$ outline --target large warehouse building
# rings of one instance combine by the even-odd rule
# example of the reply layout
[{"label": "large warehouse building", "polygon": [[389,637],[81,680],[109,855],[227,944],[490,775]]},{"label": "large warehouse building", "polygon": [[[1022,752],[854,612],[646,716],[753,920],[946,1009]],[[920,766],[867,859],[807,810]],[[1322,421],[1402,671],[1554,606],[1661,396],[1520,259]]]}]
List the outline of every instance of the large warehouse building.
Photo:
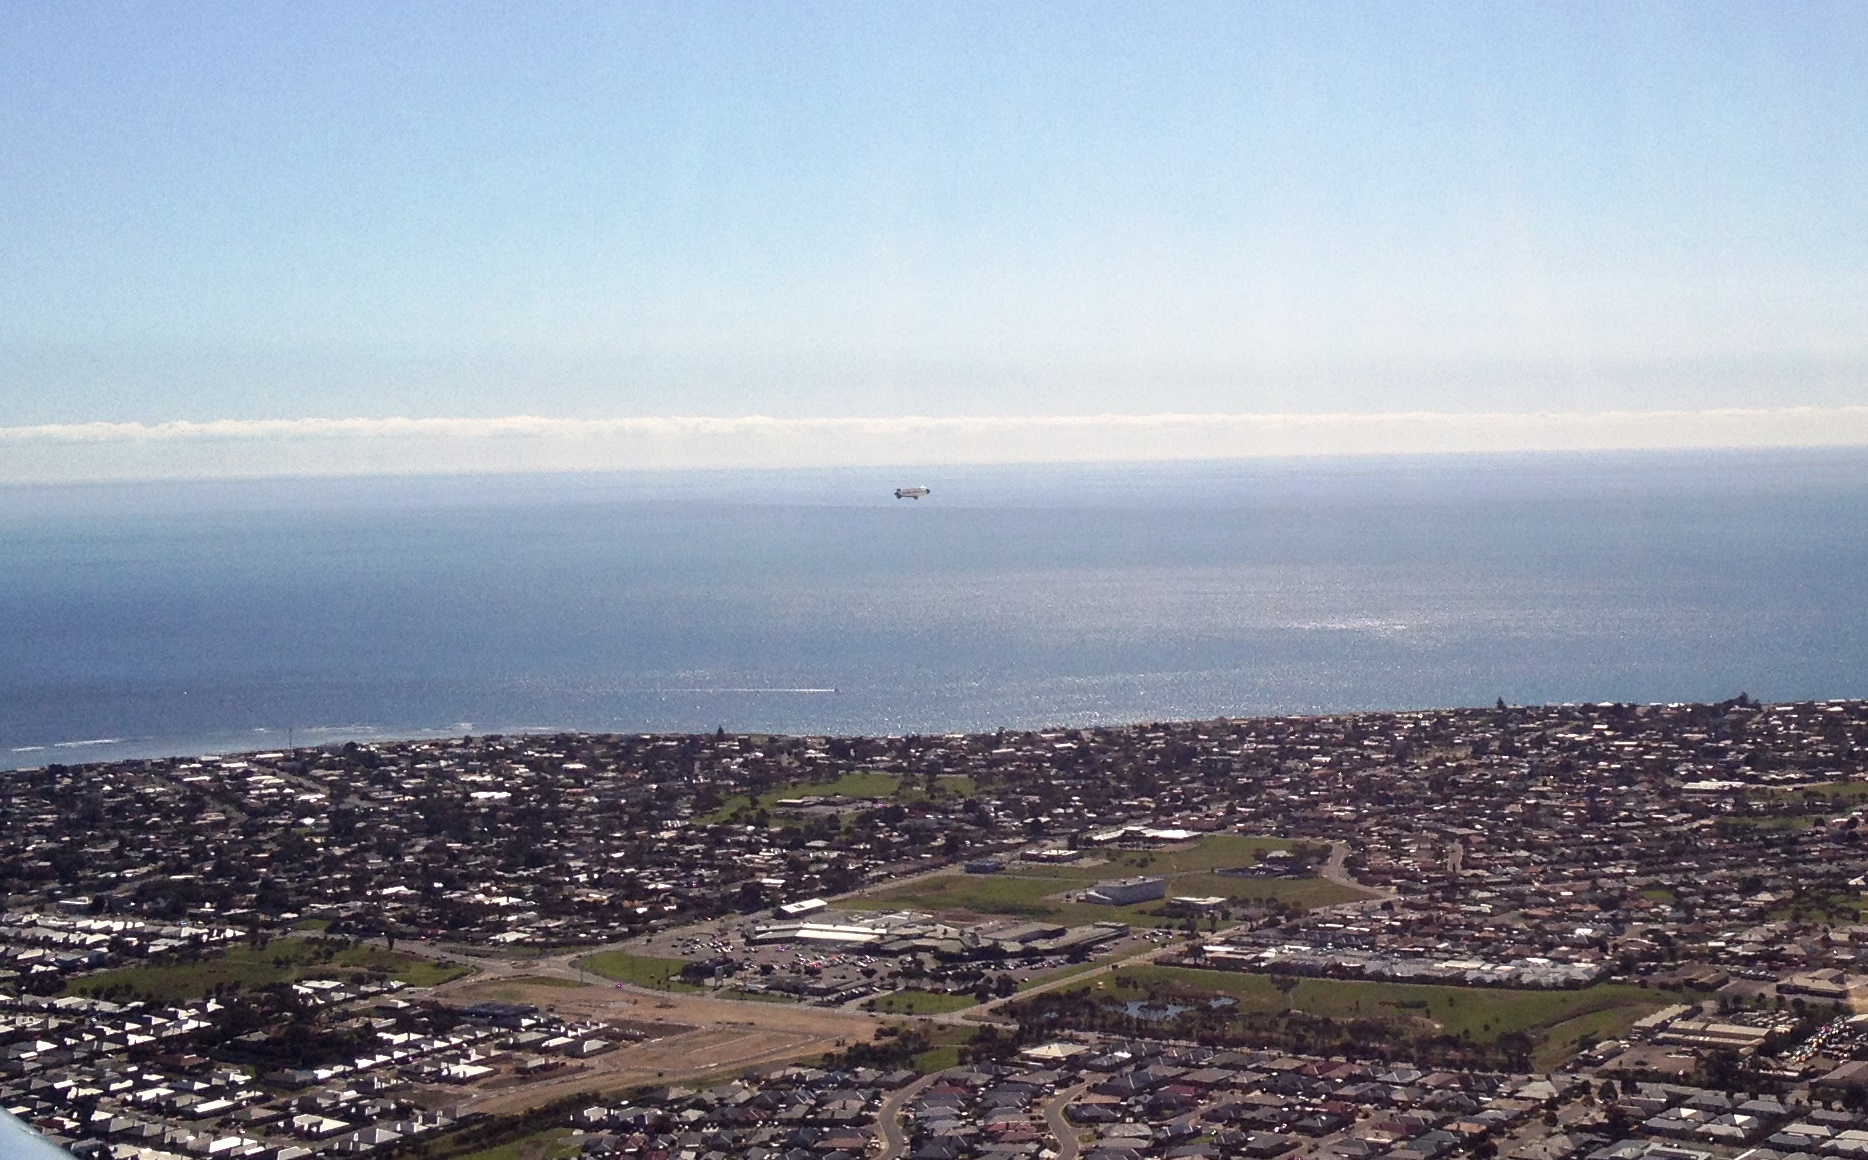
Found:
[{"label": "large warehouse building", "polygon": [[1086,891],[1082,896],[1084,902],[1112,905],[1123,905],[1161,899],[1165,897],[1165,879],[1157,876],[1139,876],[1120,880],[1100,883]]}]

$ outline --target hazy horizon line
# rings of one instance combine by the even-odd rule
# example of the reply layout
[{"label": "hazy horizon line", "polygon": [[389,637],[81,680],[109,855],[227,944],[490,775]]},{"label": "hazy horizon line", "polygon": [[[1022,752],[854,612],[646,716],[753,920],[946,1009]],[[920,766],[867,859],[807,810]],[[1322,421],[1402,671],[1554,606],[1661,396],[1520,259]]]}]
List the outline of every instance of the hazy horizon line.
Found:
[{"label": "hazy horizon line", "polygon": [[1213,460],[1342,455],[1393,455],[1552,451],[1729,449],[1868,446],[1868,405],[1579,411],[1172,413],[1143,414],[775,417],[766,415],[557,418],[540,416],[243,419],[57,423],[0,427],[0,483],[337,475],[392,475],[754,467],[758,468]]}]

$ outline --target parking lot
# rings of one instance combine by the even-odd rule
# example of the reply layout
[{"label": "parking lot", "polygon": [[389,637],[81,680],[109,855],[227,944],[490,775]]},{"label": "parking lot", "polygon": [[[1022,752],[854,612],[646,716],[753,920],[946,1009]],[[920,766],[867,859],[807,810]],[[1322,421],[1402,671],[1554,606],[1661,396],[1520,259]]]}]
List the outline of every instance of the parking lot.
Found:
[{"label": "parking lot", "polygon": [[[872,947],[824,941],[770,941],[755,939],[757,932],[772,925],[772,919],[762,914],[662,932],[643,938],[629,948],[632,953],[696,964],[683,981],[702,986],[786,996],[802,1001],[830,1005],[854,1003],[877,994],[902,989],[973,993],[983,986],[997,993],[1085,962],[1121,956],[1158,946],[1172,938],[1168,932],[1146,928],[1113,938],[1088,952],[1034,956],[903,954],[879,953]],[[875,921],[876,913],[822,910],[810,917],[824,928]],[[984,928],[1004,920],[982,915]],[[930,916],[898,916],[933,923]]]}]

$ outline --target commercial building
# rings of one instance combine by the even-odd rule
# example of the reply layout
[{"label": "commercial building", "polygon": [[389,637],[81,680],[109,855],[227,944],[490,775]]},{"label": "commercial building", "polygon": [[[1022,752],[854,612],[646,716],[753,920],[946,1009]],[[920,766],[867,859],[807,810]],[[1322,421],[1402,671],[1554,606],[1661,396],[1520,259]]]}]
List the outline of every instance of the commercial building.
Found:
[{"label": "commercial building", "polygon": [[1085,892],[1082,900],[1091,903],[1113,905],[1124,905],[1161,899],[1165,897],[1165,879],[1158,876],[1139,876],[1130,878],[1100,883]]}]

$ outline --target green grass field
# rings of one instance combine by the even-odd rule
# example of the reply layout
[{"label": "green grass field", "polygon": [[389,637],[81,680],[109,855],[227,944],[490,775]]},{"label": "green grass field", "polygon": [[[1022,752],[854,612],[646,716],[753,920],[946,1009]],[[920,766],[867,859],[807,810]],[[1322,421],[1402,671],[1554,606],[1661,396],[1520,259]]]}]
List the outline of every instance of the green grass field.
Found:
[{"label": "green grass field", "polygon": [[[690,993],[708,992],[720,998],[777,1003],[796,1002],[792,996],[776,993],[742,991],[729,985],[718,989],[684,982],[679,973],[689,960],[636,955],[621,951],[607,951],[576,959],[576,965],[594,975],[651,989]],[[577,984],[566,981],[560,985],[573,986]],[[535,982],[552,982],[534,978]]]},{"label": "green grass field", "polygon": [[1783,802],[1799,802],[1811,808],[1813,812],[1837,812],[1859,804],[1868,797],[1868,780],[1843,780],[1769,791],[1760,800]]},{"label": "green grass field", "polygon": [[1255,864],[1260,851],[1291,847],[1291,840],[1214,833],[1183,849],[1167,851],[1111,851],[1096,865],[1015,865],[1005,872],[990,875],[942,874],[903,886],[876,890],[839,904],[856,909],[962,910],[976,913],[1022,916],[1078,924],[1109,920],[1144,925],[1176,925],[1179,920],[1143,913],[1161,908],[1159,901],[1116,907],[1072,902],[1053,896],[1108,880],[1142,874],[1166,875],[1168,895],[1220,896],[1240,900],[1274,899],[1307,908],[1364,898],[1365,894],[1322,879],[1239,878],[1214,873],[1216,869]]},{"label": "green grass field", "polygon": [[1847,780],[1819,783],[1811,785],[1749,792],[1748,797],[1759,807],[1780,812],[1765,816],[1743,814],[1720,817],[1719,825],[1730,829],[1745,827],[1763,830],[1808,829],[1827,819],[1859,806],[1868,796],[1868,781]]},{"label": "green grass field", "polygon": [[931,1015],[961,1010],[977,1005],[977,1001],[971,994],[949,994],[910,989],[879,995],[863,1003],[863,1009],[884,1014],[911,1015]]},{"label": "green grass field", "polygon": [[[708,824],[723,822],[741,810],[775,810],[783,800],[805,796],[843,795],[855,798],[888,799],[906,804],[928,799],[923,778],[904,778],[900,775],[869,771],[857,771],[826,781],[789,785],[755,796],[737,795],[726,800],[719,808],[700,820]],[[947,798],[965,798],[977,792],[971,776],[942,774],[937,777],[936,784],[940,796]]]},{"label": "green grass field", "polygon": [[961,1047],[972,1040],[978,1033],[978,1028],[944,1025],[923,1025],[923,1033],[929,1037],[930,1047],[912,1058],[911,1066],[925,1076],[958,1065]]},{"label": "green grass field", "polygon": [[503,984],[517,986],[539,986],[569,989],[580,989],[590,984],[555,976],[533,975],[521,975],[501,980]]},{"label": "green grass field", "polygon": [[1490,1043],[1509,1032],[1527,1032],[1540,1042],[1534,1059],[1541,1065],[1554,1065],[1569,1057],[1583,1037],[1612,1038],[1626,1031],[1636,1019],[1667,1004],[1667,998],[1647,989],[1619,984],[1602,984],[1578,990],[1524,990],[1385,983],[1359,980],[1302,979],[1287,1000],[1275,989],[1270,975],[1141,965],[1085,985],[1101,993],[1121,993],[1123,981],[1140,984],[1138,993],[1153,984],[1179,992],[1231,996],[1241,1012],[1275,1012],[1290,1008],[1341,1020],[1357,1018],[1399,1020],[1411,1017],[1429,1019],[1453,1035],[1468,1035],[1478,1043]]},{"label": "green grass field", "polygon": [[140,997],[166,1003],[232,990],[251,990],[273,984],[316,978],[348,979],[356,974],[389,976],[413,986],[426,987],[466,976],[469,968],[440,965],[421,957],[371,946],[340,946],[341,939],[281,938],[258,950],[242,945],[205,956],[195,963],[163,962],[121,968],[75,979],[67,985],[66,993],[96,996]]},{"label": "green grass field", "polygon": [[566,1160],[581,1154],[581,1140],[573,1140],[571,1136],[572,1128],[549,1128],[525,1139],[470,1153],[456,1160]]},{"label": "green grass field", "polygon": [[1121,956],[1111,955],[1078,964],[1070,965],[1036,975],[1021,982],[1018,989],[1020,994],[1042,985],[1046,985],[1090,972],[1107,965]]},{"label": "green grass field", "polygon": [[1770,910],[1769,917],[1777,921],[1789,920],[1802,921],[1813,919],[1821,921],[1855,923],[1860,922],[1868,897],[1860,892],[1851,890],[1844,892],[1817,892],[1799,896],[1791,901],[1777,905]]},{"label": "green grass field", "polygon": [[916,1071],[924,1075],[930,1074],[957,1066],[959,1062],[960,1044],[947,1044],[934,1047],[913,1057],[912,1066]]},{"label": "green grass field", "polygon": [[1779,815],[1775,816],[1726,816],[1718,819],[1718,825],[1723,828],[1735,829],[1748,828],[1756,830],[1801,830],[1813,828],[1823,815]]},{"label": "green grass field", "polygon": [[609,979],[655,989],[685,992],[698,992],[705,988],[680,980],[679,975],[688,960],[637,955],[622,951],[606,951],[576,960],[576,965],[587,971]]}]

